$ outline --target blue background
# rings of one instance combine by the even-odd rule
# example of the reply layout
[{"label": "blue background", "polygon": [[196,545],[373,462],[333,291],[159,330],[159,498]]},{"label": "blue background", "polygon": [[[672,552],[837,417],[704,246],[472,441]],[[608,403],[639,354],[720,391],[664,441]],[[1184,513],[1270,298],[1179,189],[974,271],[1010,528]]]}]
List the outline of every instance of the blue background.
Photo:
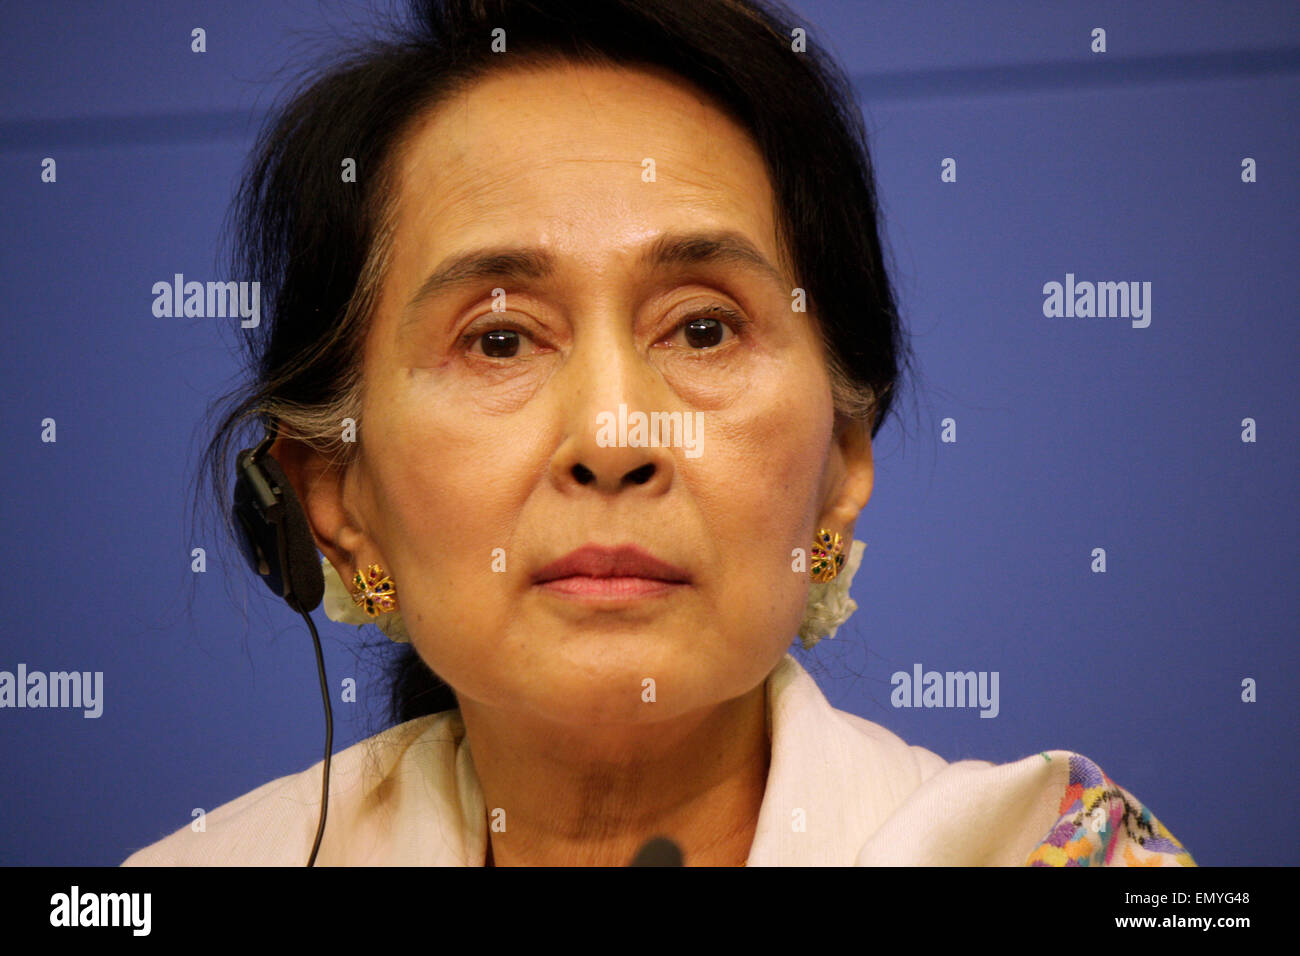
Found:
[{"label": "blue background", "polygon": [[[861,608],[837,637],[800,656],[835,703],[946,757],[1007,761],[1051,747],[1082,751],[1151,808],[1202,864],[1300,864],[1295,829],[1297,694],[1297,423],[1300,21],[1296,3],[926,3],[808,0],[794,5],[853,77],[866,118],[903,317],[913,333],[921,372],[876,444],[876,488],[856,530],[869,547],[852,591]],[[237,795],[319,761],[324,731],[311,644],[302,622],[253,580],[233,552],[189,527],[187,507],[207,402],[233,383],[238,320],[153,317],[151,285],[178,272],[201,281],[230,278],[217,257],[220,227],[254,134],[288,74],[338,28],[367,22],[366,5],[238,0],[229,3],[5,4],[0,51],[0,201],[5,233],[0,269],[5,294],[0,515],[5,554],[0,669],[104,671],[105,711],[0,709],[0,863],[112,864]],[[919,662],[927,669],[999,671],[1001,714],[990,721],[971,709],[893,709],[889,675]],[[337,751],[377,730],[385,699],[356,632],[317,613],[331,684],[357,677],[359,703],[335,703]],[[1042,285],[1076,279],[1152,282],[1152,325],[1135,330],[1126,319],[1044,318]],[[193,546],[208,548],[207,574],[189,571]],[[40,160],[57,158],[58,183],[41,183]],[[207,53],[189,52],[192,27],[207,29]],[[1108,53],[1089,52],[1094,26],[1107,29]],[[957,183],[939,181],[942,158],[957,159]],[[43,418],[57,419],[58,443],[40,442]],[[1106,548],[1108,572],[1089,571],[1094,547]],[[1240,162],[1257,160],[1258,182],[1241,183]],[[1258,442],[1241,442],[1242,419],[1257,421]],[[1258,681],[1258,702],[1240,700],[1246,677]],[[943,419],[956,420],[957,442],[939,440]]]}]

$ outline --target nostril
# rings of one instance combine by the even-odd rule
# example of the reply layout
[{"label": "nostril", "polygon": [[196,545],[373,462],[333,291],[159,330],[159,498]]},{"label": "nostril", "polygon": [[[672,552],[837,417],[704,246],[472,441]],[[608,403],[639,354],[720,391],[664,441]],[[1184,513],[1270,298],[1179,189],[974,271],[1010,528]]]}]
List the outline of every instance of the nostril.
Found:
[{"label": "nostril", "polygon": [[643,484],[650,480],[654,473],[655,467],[651,462],[646,464],[628,473],[625,477],[625,481],[635,484]]},{"label": "nostril", "polygon": [[594,478],[594,473],[590,471],[587,467],[579,463],[574,465],[571,470],[576,481],[580,484],[585,485],[590,483]]}]

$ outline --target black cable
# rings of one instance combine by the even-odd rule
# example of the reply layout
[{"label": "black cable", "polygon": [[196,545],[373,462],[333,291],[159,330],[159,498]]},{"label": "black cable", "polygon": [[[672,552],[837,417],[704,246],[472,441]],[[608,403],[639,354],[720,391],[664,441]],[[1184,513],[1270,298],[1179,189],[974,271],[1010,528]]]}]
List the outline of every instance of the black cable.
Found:
[{"label": "black cable", "polygon": [[309,628],[314,644],[326,721],[326,739],[323,766],[321,808],[318,826],[307,867],[313,868],[324,832],[328,805],[330,765],[331,761],[333,732],[332,711],[320,639],[316,628],[309,614],[300,611]]}]

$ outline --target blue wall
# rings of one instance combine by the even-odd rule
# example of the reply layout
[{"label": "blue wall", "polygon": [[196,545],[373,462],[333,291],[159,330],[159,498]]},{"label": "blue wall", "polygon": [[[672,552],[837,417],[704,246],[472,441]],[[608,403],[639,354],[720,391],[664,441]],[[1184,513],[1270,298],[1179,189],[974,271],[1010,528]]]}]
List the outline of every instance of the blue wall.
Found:
[{"label": "blue wall", "polygon": [[[861,714],[946,757],[1009,760],[1051,747],[1082,751],[1147,804],[1203,864],[1295,864],[1297,681],[1297,366],[1300,7],[1293,3],[938,3],[807,0],[796,5],[853,76],[867,121],[904,316],[914,335],[922,376],[876,444],[876,488],[856,530],[869,546],[853,591],[861,609],[836,638],[801,656],[836,706]],[[5,291],[0,518],[5,554],[0,669],[103,671],[105,703],[97,720],[73,710],[0,710],[0,864],[111,864],[235,796],[320,759],[322,722],[311,643],[301,622],[185,518],[205,407],[234,374],[238,320],[154,318],[151,285],[178,272],[203,280],[226,277],[216,256],[223,217],[257,126],[288,74],[336,26],[366,21],[365,5],[237,0],[220,4],[6,5],[0,49],[0,195],[5,233],[0,269]],[[928,669],[998,671],[1001,712],[990,720],[969,709],[894,709],[889,675],[918,663]],[[332,685],[356,676],[362,699],[336,706],[336,751],[371,733],[384,704],[355,632],[317,613]],[[1044,283],[1080,280],[1151,282],[1151,321],[1043,317]],[[208,573],[190,572],[191,548],[208,548]],[[1089,52],[1092,28],[1106,28],[1108,53]],[[207,53],[189,52],[194,26],[207,29]],[[42,158],[57,159],[57,183],[41,182]],[[939,181],[943,158],[956,159],[957,182]],[[1258,182],[1242,183],[1242,158],[1256,160]],[[57,420],[57,443],[40,440],[44,418]],[[1105,548],[1107,572],[1091,572],[1093,548]],[[1257,702],[1241,701],[1244,679],[1257,681]],[[1245,418],[1257,422],[1257,441],[1242,442]],[[943,420],[954,420],[957,441],[943,441]]]}]

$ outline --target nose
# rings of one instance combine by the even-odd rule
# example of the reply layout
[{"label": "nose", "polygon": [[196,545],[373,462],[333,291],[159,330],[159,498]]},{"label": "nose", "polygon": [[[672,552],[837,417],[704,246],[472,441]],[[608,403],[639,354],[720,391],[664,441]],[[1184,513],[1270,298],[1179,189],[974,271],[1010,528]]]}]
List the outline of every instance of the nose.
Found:
[{"label": "nose", "polygon": [[675,469],[675,450],[655,443],[653,429],[635,429],[638,416],[649,422],[652,413],[685,412],[655,367],[638,350],[627,320],[585,324],[589,333],[577,341],[567,362],[550,383],[560,396],[562,438],[554,453],[550,468],[551,480],[566,494],[586,489],[608,495],[635,488],[638,494],[652,496],[663,494],[671,485]]},{"label": "nose", "polygon": [[663,477],[664,469],[655,461],[645,461],[624,471],[624,463],[610,460],[606,457],[596,456],[597,460],[592,460],[596,469],[582,462],[576,462],[568,469],[573,482],[579,485],[590,486],[602,491],[615,491],[626,486],[654,485],[656,476]]}]

